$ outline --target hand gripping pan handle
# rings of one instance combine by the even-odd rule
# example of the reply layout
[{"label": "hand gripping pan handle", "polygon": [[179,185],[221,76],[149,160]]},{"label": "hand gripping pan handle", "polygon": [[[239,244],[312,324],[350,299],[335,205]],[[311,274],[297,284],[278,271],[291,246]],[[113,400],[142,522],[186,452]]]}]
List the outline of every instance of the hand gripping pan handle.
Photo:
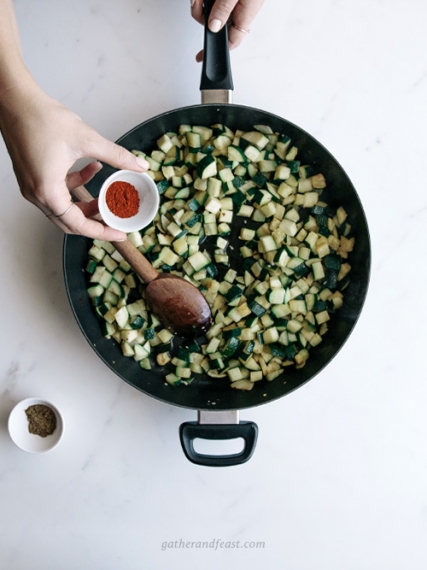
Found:
[{"label": "hand gripping pan handle", "polygon": [[207,25],[214,0],[205,0],[204,7],[205,23],[203,61],[200,87],[202,94],[202,103],[231,103],[231,93],[233,89],[233,84],[230,61],[228,43],[228,25],[226,24],[219,32],[215,33],[211,32]]}]

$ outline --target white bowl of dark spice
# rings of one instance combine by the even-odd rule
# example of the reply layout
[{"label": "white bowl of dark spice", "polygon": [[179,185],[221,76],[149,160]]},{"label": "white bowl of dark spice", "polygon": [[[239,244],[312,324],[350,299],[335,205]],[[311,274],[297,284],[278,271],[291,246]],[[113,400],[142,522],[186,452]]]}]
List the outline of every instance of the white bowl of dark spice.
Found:
[{"label": "white bowl of dark spice", "polygon": [[37,454],[44,453],[51,450],[58,445],[62,437],[64,428],[62,415],[56,406],[44,400],[37,398],[28,398],[16,404],[9,415],[8,426],[9,433],[13,442],[21,449],[27,452]]}]

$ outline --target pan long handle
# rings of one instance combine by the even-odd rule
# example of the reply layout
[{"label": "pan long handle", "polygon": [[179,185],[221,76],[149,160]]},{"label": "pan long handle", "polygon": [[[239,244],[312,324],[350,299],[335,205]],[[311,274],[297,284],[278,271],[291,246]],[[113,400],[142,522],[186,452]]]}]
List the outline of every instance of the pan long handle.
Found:
[{"label": "pan long handle", "polygon": [[226,24],[219,32],[215,33],[210,31],[207,24],[211,10],[215,0],[205,0],[204,5],[205,26],[203,60],[200,88],[202,93],[202,103],[231,103],[231,96],[233,88],[233,82],[232,77],[228,43],[228,27]]}]

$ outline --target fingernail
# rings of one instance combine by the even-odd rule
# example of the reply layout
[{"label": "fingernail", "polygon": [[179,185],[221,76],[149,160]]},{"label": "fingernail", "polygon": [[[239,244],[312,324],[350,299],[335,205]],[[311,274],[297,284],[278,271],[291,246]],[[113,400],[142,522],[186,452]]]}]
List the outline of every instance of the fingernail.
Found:
[{"label": "fingernail", "polygon": [[222,22],[220,20],[216,19],[212,19],[209,23],[209,28],[211,32],[216,33],[220,30],[222,26]]},{"label": "fingernail", "polygon": [[136,157],[136,162],[139,167],[144,169],[147,170],[149,169],[149,163],[144,159],[140,157]]},{"label": "fingernail", "polygon": [[195,5],[195,0],[190,0],[191,9],[192,7],[193,9],[194,3]]}]

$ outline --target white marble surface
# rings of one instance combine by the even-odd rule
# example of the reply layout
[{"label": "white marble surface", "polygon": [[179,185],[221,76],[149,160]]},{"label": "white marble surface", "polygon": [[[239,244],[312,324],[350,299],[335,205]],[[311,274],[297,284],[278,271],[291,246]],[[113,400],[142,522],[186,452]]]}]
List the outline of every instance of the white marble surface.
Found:
[{"label": "white marble surface", "polygon": [[[372,279],[365,310],[350,340],[326,370],[301,389],[281,400],[240,414],[259,423],[260,435],[255,456],[244,466],[221,470],[197,467],[185,460],[177,434],[179,423],[194,418],[194,412],[165,405],[131,388],[106,368],[89,347],[74,320],[65,293],[61,264],[62,234],[20,196],[6,150],[0,143],[0,178],[3,200],[0,210],[0,230],[2,254],[0,356],[0,567],[9,570],[122,570],[149,570],[233,567],[303,570],[419,570],[427,567],[427,380],[425,361],[426,193],[427,71],[426,3],[422,0],[267,0],[244,45],[232,57],[235,86],[234,101],[268,110],[291,120],[321,140],[348,172],[362,199],[370,225],[373,251]],[[187,0],[76,0],[72,2],[15,0],[26,62],[42,86],[112,140],[143,120],[167,110],[198,102],[200,69],[193,59],[202,42],[202,29],[190,18]],[[30,396],[49,398],[63,411],[66,427],[63,443],[48,455],[34,456],[21,452],[9,439],[5,422],[15,402]],[[162,550],[162,542],[216,541],[265,542],[264,549],[178,548]]]}]

